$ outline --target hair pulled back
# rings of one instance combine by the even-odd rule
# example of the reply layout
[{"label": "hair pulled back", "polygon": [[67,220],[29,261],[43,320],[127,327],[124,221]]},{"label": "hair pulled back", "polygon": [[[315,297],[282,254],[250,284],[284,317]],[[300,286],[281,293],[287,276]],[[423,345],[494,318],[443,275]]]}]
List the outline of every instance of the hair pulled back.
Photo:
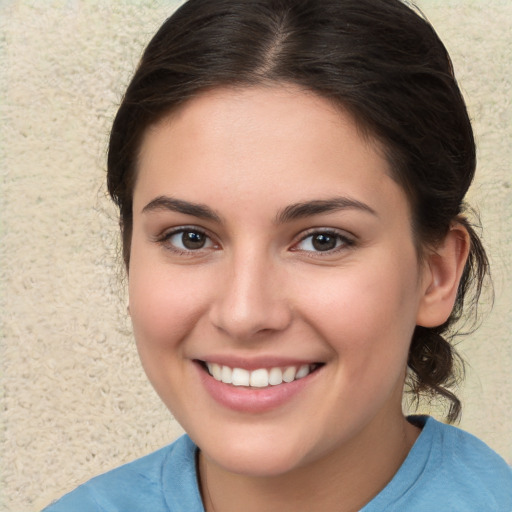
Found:
[{"label": "hair pulled back", "polygon": [[137,175],[137,158],[142,138],[147,128],[205,89],[226,86],[246,87],[261,84],[292,83],[325,97],[352,114],[362,131],[384,148],[394,178],[404,189],[411,205],[414,235],[420,259],[423,250],[442,240],[454,222],[463,224],[470,234],[471,248],[452,314],[444,324],[435,328],[417,327],[412,339],[408,362],[408,384],[415,397],[440,395],[449,401],[448,420],[454,421],[460,413],[460,400],[448,389],[457,379],[457,355],[449,341],[453,324],[461,317],[464,307],[475,305],[488,269],[486,254],[478,237],[464,216],[464,197],[474,175],[476,163],[474,139],[470,122],[446,49],[429,23],[400,0],[189,0],[168,19],[149,43],[123,99],[113,124],[108,155],[108,190],[119,208],[125,265],[129,265],[132,224],[132,198]]}]

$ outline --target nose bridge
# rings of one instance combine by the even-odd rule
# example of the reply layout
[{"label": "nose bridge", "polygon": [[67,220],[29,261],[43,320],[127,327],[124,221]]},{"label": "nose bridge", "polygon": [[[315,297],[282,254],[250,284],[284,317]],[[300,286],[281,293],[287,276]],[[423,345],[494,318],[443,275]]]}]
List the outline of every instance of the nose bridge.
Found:
[{"label": "nose bridge", "polygon": [[267,252],[253,246],[249,245],[244,248],[240,248],[228,259],[217,298],[212,307],[212,322],[220,329],[237,339],[249,339],[252,335],[266,331],[277,331],[285,329],[290,322],[291,314],[279,270],[279,265]]}]

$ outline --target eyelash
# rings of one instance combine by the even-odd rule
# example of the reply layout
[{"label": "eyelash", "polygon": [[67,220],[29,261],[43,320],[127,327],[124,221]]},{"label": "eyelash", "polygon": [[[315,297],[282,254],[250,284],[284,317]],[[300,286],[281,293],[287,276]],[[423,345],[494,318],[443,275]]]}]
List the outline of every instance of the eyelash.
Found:
[{"label": "eyelash", "polygon": [[[297,252],[302,252],[309,255],[311,257],[321,257],[324,255],[332,255],[344,250],[348,249],[354,246],[356,242],[354,239],[333,229],[312,229],[300,238],[298,242],[294,244],[291,250]],[[317,250],[306,250],[298,248],[298,245],[309,239],[320,236],[321,235],[336,239],[336,245],[334,248],[323,251]],[[313,240],[310,244],[314,244]]]},{"label": "eyelash", "polygon": [[[192,227],[182,226],[169,231],[158,237],[157,236],[156,242],[165,246],[166,248],[179,255],[191,256],[197,253],[201,253],[204,249],[208,250],[216,245],[211,236],[205,231],[197,227]],[[196,250],[194,249],[182,249],[176,246],[171,240],[174,236],[182,234],[182,236],[187,233],[204,236],[209,247],[201,247]]]},{"label": "eyelash", "polygon": [[[311,257],[321,257],[324,255],[331,255],[347,249],[355,245],[355,240],[333,229],[312,229],[301,237],[298,242],[294,243],[290,250],[293,252],[301,252]],[[215,243],[210,235],[204,230],[197,227],[192,227],[182,226],[167,232],[156,238],[156,242],[163,245],[176,254],[181,255],[190,256],[212,248],[219,247]],[[175,235],[183,235],[187,233],[194,234],[202,236],[206,239],[205,243],[207,246],[203,246],[196,249],[182,249],[176,246],[171,240]],[[302,243],[311,238],[322,235],[336,240],[336,245],[332,249],[328,249],[324,251],[318,250],[301,249],[297,247]]]}]

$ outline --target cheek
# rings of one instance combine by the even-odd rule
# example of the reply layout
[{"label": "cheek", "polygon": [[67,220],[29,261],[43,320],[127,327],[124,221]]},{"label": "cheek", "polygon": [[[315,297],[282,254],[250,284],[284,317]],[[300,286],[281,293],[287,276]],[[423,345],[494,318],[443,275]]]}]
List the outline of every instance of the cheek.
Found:
[{"label": "cheek", "polygon": [[208,304],[207,289],[204,273],[196,270],[175,268],[169,265],[152,264],[150,260],[138,259],[134,253],[130,267],[129,290],[130,311],[135,337],[140,351],[144,352],[146,348],[153,350],[164,350],[177,345],[192,331]]},{"label": "cheek", "polygon": [[350,368],[351,372],[364,371],[378,368],[387,364],[401,366],[406,358],[410,342],[415,325],[418,302],[416,263],[414,257],[400,260],[402,264],[397,264],[391,254],[387,259],[380,258],[373,264],[341,268],[317,278],[302,280],[308,283],[307,289],[303,289],[300,295],[303,299],[301,310],[308,319],[328,342],[341,361],[350,360],[353,364]]},{"label": "cheek", "polygon": [[130,267],[129,288],[130,312],[137,348],[142,365],[148,378],[164,403],[177,417],[181,416],[180,412],[194,403],[193,393],[182,389],[184,375],[188,375],[191,370],[186,358],[187,341],[200,327],[205,308],[208,301],[206,292],[207,288],[204,284],[204,275],[177,268],[146,259],[139,258],[134,253]]}]

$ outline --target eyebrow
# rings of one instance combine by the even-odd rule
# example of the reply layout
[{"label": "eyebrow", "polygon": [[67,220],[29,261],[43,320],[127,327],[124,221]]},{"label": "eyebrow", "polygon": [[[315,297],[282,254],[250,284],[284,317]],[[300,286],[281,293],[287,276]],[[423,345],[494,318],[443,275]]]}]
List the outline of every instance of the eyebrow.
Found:
[{"label": "eyebrow", "polygon": [[366,204],[360,201],[346,197],[336,197],[324,200],[314,200],[297,203],[288,206],[279,213],[276,218],[276,222],[280,224],[299,219],[330,212],[349,209],[354,209],[366,212],[378,217],[376,211]]},{"label": "eyebrow", "polygon": [[[334,198],[323,200],[314,200],[296,203],[288,206],[276,215],[276,224],[283,224],[290,221],[330,212],[348,209],[356,209],[378,216],[376,212],[368,205],[360,201],[346,197],[334,197]],[[203,204],[195,203],[166,196],[159,196],[151,201],[142,209],[142,213],[154,211],[172,211],[216,222],[221,224],[221,218],[214,210]]]},{"label": "eyebrow", "polygon": [[159,196],[151,201],[142,209],[142,213],[153,211],[171,211],[193,216],[195,217],[220,223],[221,219],[219,215],[206,205],[195,203],[166,196]]}]

